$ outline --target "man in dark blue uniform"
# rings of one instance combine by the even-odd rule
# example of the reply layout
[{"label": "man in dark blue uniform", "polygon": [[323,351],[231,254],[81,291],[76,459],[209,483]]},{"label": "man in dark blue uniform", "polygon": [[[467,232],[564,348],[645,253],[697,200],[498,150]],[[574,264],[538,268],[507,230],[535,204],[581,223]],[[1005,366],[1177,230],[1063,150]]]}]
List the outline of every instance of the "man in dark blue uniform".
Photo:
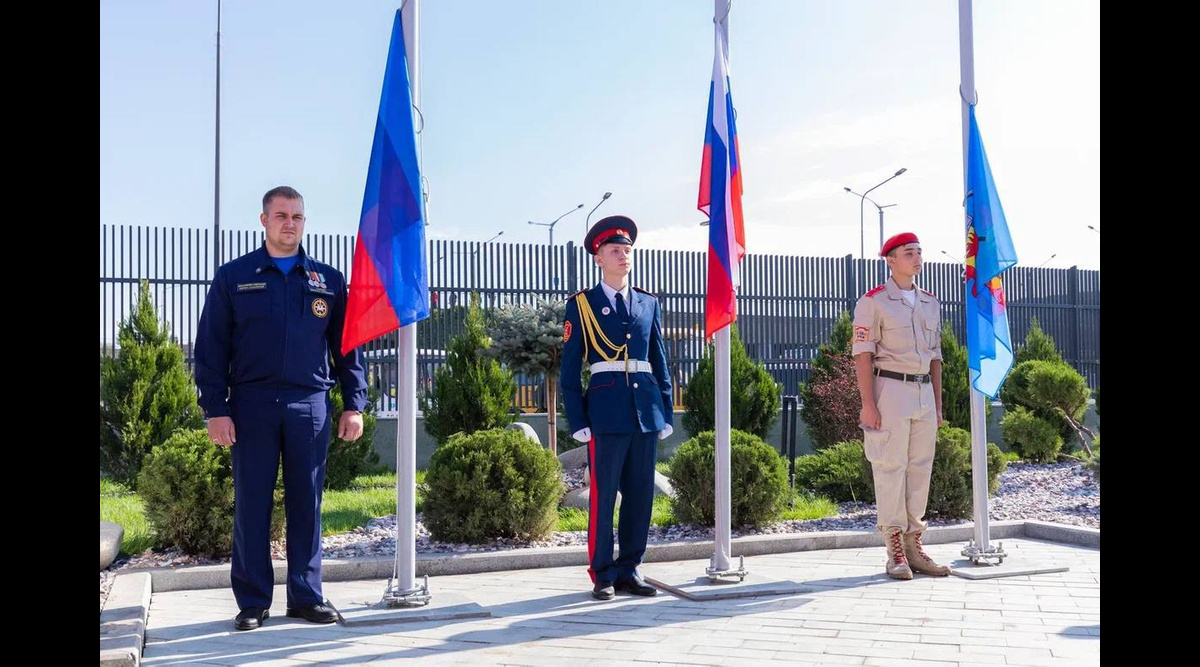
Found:
[{"label": "man in dark blue uniform", "polygon": [[269,542],[274,487],[282,455],[287,535],[287,615],[319,623],[335,623],[337,614],[323,599],[321,580],[321,497],[331,430],[328,391],[338,379],[346,405],[338,426],[338,437],[351,442],[362,435],[362,413],[367,401],[367,387],[359,352],[340,353],[347,289],[342,273],[307,256],[300,244],[305,224],[303,197],[293,188],[282,186],[265,193],[260,219],[266,236],[263,247],[222,265],[215,274],[201,318],[195,346],[195,376],[210,438],[219,445],[232,447],[235,505],[231,582],[240,611],[235,620],[236,630],[257,629],[268,616],[274,584]]},{"label": "man in dark blue uniform", "polygon": [[[629,285],[628,276],[632,267],[632,247],[638,233],[634,221],[624,216],[610,216],[597,222],[585,237],[585,246],[604,275],[599,285],[571,296],[566,305],[561,383],[566,413],[575,439],[587,443],[590,475],[589,546],[589,574],[594,584],[593,598],[612,599],[617,589],[637,595],[654,596],[657,590],[644,582],[637,570],[645,552],[652,510],[657,440],[668,437],[673,429],[672,389],[661,331],[662,308],[654,295]],[[617,491],[622,495],[618,526],[619,558],[613,559],[612,521]],[[590,370],[590,382],[585,395],[580,374],[585,360]]]}]

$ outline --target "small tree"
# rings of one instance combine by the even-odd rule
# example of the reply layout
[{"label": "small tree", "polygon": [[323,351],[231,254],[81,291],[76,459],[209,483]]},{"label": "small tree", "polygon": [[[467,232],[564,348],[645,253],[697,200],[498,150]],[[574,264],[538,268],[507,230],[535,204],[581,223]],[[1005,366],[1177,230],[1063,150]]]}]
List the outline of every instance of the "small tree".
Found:
[{"label": "small tree", "polygon": [[[759,438],[733,428],[730,435],[730,455],[731,521],[734,526],[752,525],[759,526],[779,519],[791,496],[784,459],[769,445]],[[714,467],[715,463],[715,435],[711,430],[698,434],[680,445],[670,461],[668,475],[676,494],[672,500],[673,513],[680,523],[696,523],[712,525],[715,513]]]},{"label": "small tree", "polygon": [[[203,554],[218,557],[228,555],[232,546],[235,498],[230,448],[218,446],[210,440],[205,429],[181,430],[177,431],[163,443],[155,446],[146,457],[144,467],[139,476],[138,492],[144,502],[146,518],[153,529],[158,546],[165,547],[177,546],[189,554]],[[282,477],[277,467],[269,535],[271,540],[278,540],[283,536],[286,524]]]},{"label": "small tree", "polygon": [[[970,393],[968,357],[967,346],[959,344],[949,323],[944,323],[941,334],[942,368],[942,395],[943,415],[948,425],[970,431]],[[991,414],[991,401],[985,400],[985,418]]]},{"label": "small tree", "polygon": [[862,439],[862,431],[858,424],[861,405],[854,362],[851,355],[852,322],[848,313],[844,312],[836,320],[828,341],[820,346],[810,365],[809,381],[800,386],[801,406],[800,413],[816,449],[823,449],[841,442]]},{"label": "small tree", "polygon": [[1062,361],[1029,360],[1019,364],[1013,369],[1000,394],[1007,412],[1015,411],[1019,407],[1025,408],[1038,418],[1045,421],[1057,430],[1064,443],[1080,443],[1086,452],[1091,455],[1086,436],[1095,437],[1094,432],[1082,424],[1090,393],[1082,376],[1070,365]]},{"label": "small tree", "polygon": [[1053,425],[1022,406],[1017,406],[1014,410],[1007,412],[1001,422],[1002,433],[1005,441],[1012,451],[1017,452],[1024,459],[1036,462],[1054,462],[1063,447],[1063,439]]},{"label": "small tree", "polygon": [[[762,365],[749,360],[736,326],[732,324],[730,351],[730,398],[731,428],[743,431],[764,439],[778,415],[780,400],[779,386]],[[712,346],[699,364],[696,372],[688,383],[684,395],[686,411],[683,417],[683,426],[692,434],[713,430],[715,426],[715,371]]]},{"label": "small tree", "polygon": [[[795,483],[798,488],[804,488],[828,497],[836,502],[873,502],[875,498],[873,480],[865,455],[861,438],[820,449],[813,454],[797,457],[795,464]],[[867,474],[863,473],[864,465],[868,467]]]},{"label": "small tree", "polygon": [[178,432],[147,455],[139,486],[140,494],[145,505],[147,520],[153,527],[159,547],[178,546],[187,553],[223,556],[230,552],[233,534],[234,494],[230,449],[211,442],[205,430],[197,429]]},{"label": "small tree", "polygon": [[548,428],[548,445],[551,452],[557,454],[557,414],[558,378],[563,348],[563,322],[565,314],[565,302],[537,298],[533,305],[514,304],[497,312],[495,320],[488,329],[493,341],[488,353],[506,363],[510,369],[533,376],[544,375]]},{"label": "small tree", "polygon": [[853,326],[849,312],[843,311],[836,320],[830,334],[828,341],[818,347],[818,352],[812,363],[812,368],[828,372],[833,370],[832,365],[833,360],[840,356],[850,356],[852,348]]},{"label": "small tree", "polygon": [[1088,444],[1088,437],[1095,438],[1095,433],[1083,424],[1090,392],[1082,375],[1067,363],[1043,362],[1034,361],[1035,368],[1028,374],[1029,394],[1033,400],[1033,407],[1045,413],[1053,414],[1060,423],[1065,422],[1071,430],[1069,434],[1075,437],[1088,455],[1092,454]]},{"label": "small tree", "polygon": [[433,391],[420,397],[421,408],[425,417],[425,429],[441,445],[452,435],[459,432],[469,433],[505,426],[512,422],[511,403],[516,390],[514,375],[486,354],[492,342],[485,334],[483,316],[478,304],[478,296],[473,296],[465,324],[465,331],[451,341],[445,364],[436,370]]},{"label": "small tree", "polygon": [[202,414],[197,404],[196,390],[184,363],[183,352],[161,323],[151,300],[148,281],[141,281],[138,299],[129,317],[121,323],[118,334],[119,350],[115,358],[101,357],[100,362],[100,466],[114,479],[130,486],[135,485],[145,457],[155,445],[163,444],[176,429],[199,428],[203,423]]},{"label": "small tree", "polygon": [[551,532],[558,518],[557,507],[564,489],[560,475],[561,467],[555,456],[516,431],[497,429],[453,436],[435,451],[430,460],[422,490],[425,497],[424,520],[434,540],[477,543],[500,538],[518,538],[541,539]]},{"label": "small tree", "polygon": [[1035,360],[1058,362],[1065,362],[1056,348],[1053,338],[1041,328],[1035,315],[1030,321],[1030,328],[1024,344],[1018,347],[1015,356],[1015,365],[1026,361]]}]

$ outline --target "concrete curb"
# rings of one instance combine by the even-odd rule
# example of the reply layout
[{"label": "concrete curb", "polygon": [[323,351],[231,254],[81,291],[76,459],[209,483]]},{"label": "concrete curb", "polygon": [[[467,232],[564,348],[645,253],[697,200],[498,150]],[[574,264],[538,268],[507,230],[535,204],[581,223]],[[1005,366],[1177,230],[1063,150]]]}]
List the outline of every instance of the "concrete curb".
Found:
[{"label": "concrete curb", "polygon": [[[576,546],[521,549],[490,552],[422,554],[417,556],[416,575],[442,576],[512,570],[587,565],[586,546]],[[776,535],[752,535],[732,540],[732,555],[750,556],[826,549],[859,548],[881,545],[880,539],[876,531],[834,531]],[[187,566],[173,569],[149,568],[123,572],[144,572],[153,578],[153,590],[157,592],[228,587],[230,583],[230,564],[199,566]],[[990,534],[993,539],[1028,537],[1099,547],[1099,531],[1042,522],[1000,521],[990,523]],[[324,559],[322,566],[322,579],[329,582],[388,578],[392,575],[394,560],[390,555],[348,559]],[[712,555],[713,542],[710,538],[648,545],[645,562],[658,562],[701,559]],[[965,542],[973,537],[973,527],[969,524],[929,528],[922,537],[925,544]],[[283,584],[286,579],[286,562],[273,560],[275,584]],[[1032,523],[1038,524],[1031,533],[1028,526]]]},{"label": "concrete curb", "polygon": [[152,576],[144,572],[118,572],[100,618],[100,667],[137,667],[140,663],[152,590]]}]

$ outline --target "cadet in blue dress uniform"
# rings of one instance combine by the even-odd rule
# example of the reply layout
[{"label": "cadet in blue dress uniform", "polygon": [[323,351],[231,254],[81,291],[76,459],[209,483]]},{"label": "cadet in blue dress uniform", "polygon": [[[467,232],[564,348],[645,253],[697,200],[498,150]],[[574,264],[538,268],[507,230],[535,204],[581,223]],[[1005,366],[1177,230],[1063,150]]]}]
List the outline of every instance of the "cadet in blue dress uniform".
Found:
[{"label": "cadet in blue dress uniform", "polygon": [[260,628],[271,606],[274,580],[269,547],[269,528],[277,473],[282,456],[287,530],[287,615],[319,623],[335,623],[337,613],[324,602],[321,584],[321,496],[331,432],[328,392],[337,378],[341,385],[345,408],[338,426],[339,437],[352,442],[362,434],[362,412],[367,402],[367,387],[359,352],[340,353],[347,289],[342,273],[307,256],[300,244],[305,223],[303,198],[294,189],[285,186],[270,190],[264,197],[261,220],[266,238],[263,247],[222,265],[216,273],[203,310],[195,343],[195,376],[210,438],[219,445],[231,447],[235,492],[235,507],[231,583],[240,611],[235,620],[236,630]]},{"label": "cadet in blue dress uniform", "polygon": [[[655,295],[629,286],[628,276],[632,267],[632,248],[637,236],[637,226],[626,216],[610,216],[597,222],[585,237],[585,246],[603,272],[603,280],[594,287],[571,296],[566,306],[561,384],[567,417],[575,439],[587,443],[590,480],[588,547],[593,594],[598,599],[613,599],[616,590],[647,596],[656,595],[656,589],[644,583],[637,570],[645,552],[652,509],[657,440],[668,437],[673,429],[672,389],[661,331],[662,309]],[[613,559],[612,521],[617,491],[622,495],[618,526],[619,558]],[[581,378],[583,363],[589,364],[590,381],[585,393]]]}]

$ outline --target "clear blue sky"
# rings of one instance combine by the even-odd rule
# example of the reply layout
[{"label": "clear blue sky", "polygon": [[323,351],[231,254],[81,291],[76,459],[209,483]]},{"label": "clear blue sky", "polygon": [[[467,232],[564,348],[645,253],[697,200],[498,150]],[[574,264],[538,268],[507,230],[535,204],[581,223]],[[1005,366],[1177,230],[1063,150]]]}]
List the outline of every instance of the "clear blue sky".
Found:
[{"label": "clear blue sky", "polygon": [[[585,215],[607,189],[615,193],[597,214],[625,213],[640,223],[641,246],[701,250],[708,243],[695,206],[713,45],[711,0],[522,1],[424,0],[421,24],[425,175],[430,183],[430,237],[482,241],[503,230],[505,242],[545,242],[547,231],[526,221],[549,221],[581,202],[586,206],[558,224],[556,242],[582,238]],[[962,170],[957,2],[735,0],[730,21],[731,80],[741,144],[748,251],[831,256],[859,252],[859,203],[842,186],[861,192],[905,166],[909,171],[870,195],[887,208],[886,232],[913,231],[921,236],[929,259],[962,254]],[[223,13],[221,226],[256,230],[262,192],[289,183],[305,194],[310,231],[356,231],[393,14],[400,3],[225,0]],[[1083,0],[975,2],[975,45],[979,119],[999,191],[1022,263],[1098,268],[1100,215],[1099,6]],[[112,1],[100,5],[100,223],[212,227],[216,2]],[[878,243],[878,216],[867,204],[867,253]]]}]

